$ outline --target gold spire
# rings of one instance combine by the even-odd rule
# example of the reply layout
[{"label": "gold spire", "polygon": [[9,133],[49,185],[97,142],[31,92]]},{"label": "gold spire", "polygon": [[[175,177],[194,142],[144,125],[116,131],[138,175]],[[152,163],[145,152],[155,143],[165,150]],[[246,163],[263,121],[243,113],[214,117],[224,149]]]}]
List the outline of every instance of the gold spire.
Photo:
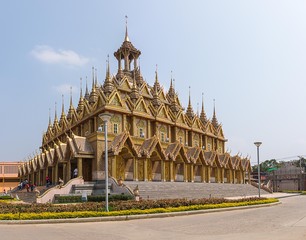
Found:
[{"label": "gold spire", "polygon": [[89,100],[89,95],[88,86],[87,75],[86,78],[86,85],[85,96],[84,96],[86,100]]},{"label": "gold spire", "polygon": [[98,79],[97,74],[97,70],[95,67],[95,86],[97,89],[98,85]]},{"label": "gold spire", "polygon": [[64,104],[64,96],[62,93],[62,106],[61,119],[60,118],[61,122],[65,117]]},{"label": "gold spire", "polygon": [[207,123],[207,119],[204,109],[204,93],[202,93],[202,107],[200,116],[200,120],[204,123],[202,124],[205,124]]},{"label": "gold spire", "polygon": [[104,92],[106,95],[107,96],[113,91],[114,87],[114,85],[111,78],[110,73],[109,59],[109,55],[108,54],[108,59],[106,61],[107,65],[106,72],[106,77],[103,85],[104,91]]},{"label": "gold spire", "polygon": [[158,71],[157,65],[156,63],[155,79],[154,86],[153,84],[153,89],[155,89],[156,88],[158,92],[160,89],[160,85],[158,79],[158,73],[157,69]]},{"label": "gold spire", "polygon": [[55,102],[55,112],[54,123],[58,123],[57,114],[57,102]]},{"label": "gold spire", "polygon": [[126,20],[126,28],[125,37],[124,41],[130,42],[128,35],[128,23],[127,22],[128,16],[127,15],[125,16]]},{"label": "gold spire", "polygon": [[72,101],[73,103],[72,98],[72,86],[70,86],[70,109],[74,108],[73,107],[73,104]]},{"label": "gold spire", "polygon": [[70,104],[67,116],[67,118],[69,121],[72,117],[73,111],[74,110],[72,98],[72,87],[70,87]]},{"label": "gold spire", "polygon": [[139,96],[139,92],[138,91],[136,82],[135,75],[134,76],[133,81],[132,92],[131,90],[130,96],[131,100],[135,103]]},{"label": "gold spire", "polygon": [[78,105],[77,110],[78,113],[82,111],[84,106],[84,102],[82,92],[82,78],[80,78],[80,97]]},{"label": "gold spire", "polygon": [[190,88],[190,87],[189,85],[189,101],[187,109],[186,114],[189,118],[193,118],[194,115],[193,110],[191,104]]},{"label": "gold spire", "polygon": [[94,67],[92,67],[92,91],[96,90],[95,89],[95,80]]},{"label": "gold spire", "polygon": [[174,83],[173,85],[174,79],[172,77],[172,70],[171,73],[171,78],[170,87],[168,93],[168,94],[172,101],[173,101],[173,100],[175,97],[175,92]]},{"label": "gold spire", "polygon": [[80,79],[80,99],[83,97],[82,92],[82,76]]},{"label": "gold spire", "polygon": [[212,124],[216,130],[219,126],[219,124],[216,116],[215,105],[215,99],[213,99],[214,103],[214,109],[213,113]]},{"label": "gold spire", "polygon": [[51,120],[51,108],[49,108],[49,122],[48,127],[52,127]]}]

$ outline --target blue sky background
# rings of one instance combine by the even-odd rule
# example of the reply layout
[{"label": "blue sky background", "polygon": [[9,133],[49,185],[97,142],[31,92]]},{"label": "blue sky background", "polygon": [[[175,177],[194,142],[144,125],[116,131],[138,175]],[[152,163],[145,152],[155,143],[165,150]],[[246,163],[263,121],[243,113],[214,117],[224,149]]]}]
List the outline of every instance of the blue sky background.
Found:
[{"label": "blue sky background", "polygon": [[213,99],[216,99],[216,111],[218,120],[222,123],[225,135],[228,140],[227,147],[232,155],[238,153],[251,156],[252,164],[256,163],[256,148],[253,141],[263,141],[260,151],[262,160],[273,158],[277,159],[306,154],[306,10],[306,1],[259,1],[230,1],[226,0],[202,1],[159,0],[149,1],[81,1],[75,0],[58,1],[13,1],[1,1],[0,14],[0,27],[1,31],[0,44],[0,81],[1,85],[0,104],[1,114],[0,161],[16,161],[23,160],[37,150],[41,144],[42,134],[47,128],[50,107],[53,121],[56,101],[59,116],[61,111],[61,95],[64,94],[65,106],[67,111],[69,103],[69,89],[72,85],[74,104],[78,102],[81,76],[85,87],[85,77],[91,83],[91,66],[97,67],[99,83],[104,82],[107,54],[110,54],[111,73],[117,73],[117,63],[113,55],[123,42],[125,29],[125,15],[128,15],[128,29],[130,39],[136,48],[142,51],[140,63],[143,76],[150,85],[154,83],[155,65],[158,64],[159,81],[168,91],[172,70],[176,89],[185,108],[188,103],[188,87],[191,86],[191,99],[195,113],[203,91],[206,115],[211,119],[213,110]]}]

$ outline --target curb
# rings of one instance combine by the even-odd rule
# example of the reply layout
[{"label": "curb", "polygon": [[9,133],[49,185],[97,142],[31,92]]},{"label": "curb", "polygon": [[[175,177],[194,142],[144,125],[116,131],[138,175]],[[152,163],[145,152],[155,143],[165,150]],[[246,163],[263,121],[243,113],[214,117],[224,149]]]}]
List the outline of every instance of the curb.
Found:
[{"label": "curb", "polygon": [[199,214],[230,211],[250,209],[255,208],[268,207],[278,205],[282,202],[276,202],[275,203],[244,206],[223,208],[211,209],[202,210],[188,211],[179,212],[165,213],[143,214],[137,215],[113,216],[109,217],[100,217],[82,218],[52,219],[30,220],[0,220],[0,225],[4,225],[29,224],[45,224],[68,223],[75,223],[98,222],[121,221],[136,220],[154,218],[162,218],[179,216],[183,216]]}]

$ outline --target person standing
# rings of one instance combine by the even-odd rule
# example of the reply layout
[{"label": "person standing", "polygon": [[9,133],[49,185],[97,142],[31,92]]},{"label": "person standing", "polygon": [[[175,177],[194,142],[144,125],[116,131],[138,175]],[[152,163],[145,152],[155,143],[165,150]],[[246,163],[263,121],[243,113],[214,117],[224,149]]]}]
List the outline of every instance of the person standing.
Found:
[{"label": "person standing", "polygon": [[76,178],[78,175],[78,169],[76,167],[73,172],[73,178]]}]

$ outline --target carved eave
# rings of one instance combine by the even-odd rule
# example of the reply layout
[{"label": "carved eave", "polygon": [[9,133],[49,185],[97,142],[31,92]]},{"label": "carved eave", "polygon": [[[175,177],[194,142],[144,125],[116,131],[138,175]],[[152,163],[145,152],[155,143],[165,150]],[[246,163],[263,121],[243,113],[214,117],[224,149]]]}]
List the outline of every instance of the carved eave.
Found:
[{"label": "carved eave", "polygon": [[176,126],[183,128],[185,128],[189,129],[190,127],[189,128],[188,123],[184,113],[182,112],[180,112],[177,117],[175,123]]},{"label": "carved eave", "polygon": [[[128,77],[126,76],[124,76],[120,82],[118,88],[117,86],[118,90],[126,92],[131,92],[132,88],[132,83],[130,82]],[[132,82],[132,79],[131,80]]]},{"label": "carved eave", "polygon": [[216,137],[214,129],[211,123],[209,121],[206,126],[205,133],[206,135],[214,138]]},{"label": "carved eave", "polygon": [[232,169],[237,170],[239,169],[239,165],[240,159],[238,155],[234,155],[236,156],[231,157],[231,161]]},{"label": "carved eave", "polygon": [[94,152],[91,146],[91,145],[85,137],[78,136],[74,134],[73,133],[71,138],[68,137],[67,143],[71,152],[71,156],[76,157],[89,158],[93,158],[94,156]]},{"label": "carved eave", "polygon": [[192,123],[192,130],[199,133],[203,133],[205,131],[205,127],[202,122],[198,117],[195,117]]},{"label": "carved eave", "polygon": [[216,153],[211,151],[207,151],[209,152],[204,152],[205,159],[207,162],[209,166],[213,166],[215,159]]},{"label": "carved eave", "polygon": [[155,134],[152,138],[148,139],[146,139],[140,147],[139,150],[139,155],[140,155],[144,158],[152,158],[150,159],[154,161],[157,160],[166,160],[166,156],[161,144],[158,138],[157,138]]},{"label": "carved eave", "polygon": [[170,103],[169,103],[163,90],[163,88],[161,88],[158,93],[158,96],[160,100],[161,101],[165,104],[169,104],[170,106]]},{"label": "carved eave", "polygon": [[140,90],[140,94],[145,98],[153,99],[151,98],[153,98],[153,95],[152,95],[150,90],[147,84],[147,83],[144,82],[140,88],[139,88]]},{"label": "carved eave", "polygon": [[131,137],[127,131],[125,131],[115,137],[113,141],[111,143],[109,147],[109,151],[108,151],[110,156],[118,155],[123,153],[123,155],[125,154],[127,158],[132,156],[136,156],[140,157],[140,156],[136,147],[135,146]]},{"label": "carved eave", "polygon": [[226,168],[227,170],[229,167],[230,156],[229,153],[225,153],[223,154],[219,154],[219,159],[221,163],[222,167]]},{"label": "carved eave", "polygon": [[166,155],[168,159],[179,163],[178,160],[179,159],[183,160],[183,162],[188,163],[189,163],[189,159],[188,159],[183,145],[178,142],[173,143],[169,144],[165,151],[165,155]]},{"label": "carved eave", "polygon": [[170,117],[166,108],[164,105],[161,105],[157,111],[156,114],[156,119],[157,121],[166,123],[171,124],[173,123],[171,117]]},{"label": "carved eave", "polygon": [[203,164],[200,158],[200,153],[202,152],[201,148],[197,147],[191,147],[193,148],[188,148],[186,153],[187,157],[191,163],[198,165],[202,165]]}]

